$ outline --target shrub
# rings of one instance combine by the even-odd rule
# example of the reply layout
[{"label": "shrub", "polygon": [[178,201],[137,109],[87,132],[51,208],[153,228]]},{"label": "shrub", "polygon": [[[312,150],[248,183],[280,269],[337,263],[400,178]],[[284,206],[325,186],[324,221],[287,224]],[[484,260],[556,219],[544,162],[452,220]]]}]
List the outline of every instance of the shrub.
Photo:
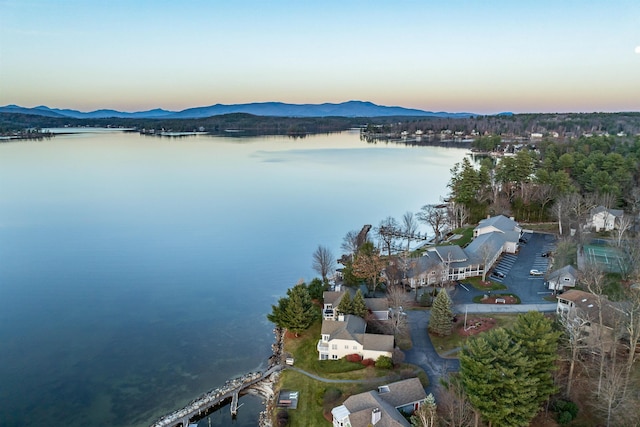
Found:
[{"label": "shrub", "polygon": [[379,356],[375,363],[375,367],[378,368],[385,369],[389,369],[393,368],[393,362],[391,358],[386,356]]},{"label": "shrub", "polygon": [[569,423],[577,417],[578,410],[578,406],[574,402],[563,400],[557,400],[553,405],[552,409],[558,414],[557,419],[559,424],[564,425]]},{"label": "shrub", "polygon": [[335,405],[338,401],[342,395],[342,394],[341,390],[335,387],[328,387],[324,390],[323,403],[324,405],[335,406]]},{"label": "shrub", "polygon": [[560,425],[565,425],[570,423],[573,419],[571,413],[565,411],[558,414],[557,420]]},{"label": "shrub", "polygon": [[372,359],[368,358],[370,359],[365,359],[360,362],[365,366],[369,367],[370,366],[374,366],[376,362]]},{"label": "shrub", "polygon": [[283,427],[287,425],[289,420],[289,415],[287,410],[283,409],[281,409],[277,414],[277,424],[279,427]]},{"label": "shrub", "polygon": [[420,295],[419,302],[420,306],[425,307],[430,307],[432,304],[432,298],[429,294],[429,293],[426,292]]},{"label": "shrub", "polygon": [[346,355],[345,358],[348,362],[356,362],[354,363],[360,362],[362,361],[362,357],[360,355],[356,354],[348,354],[350,355]]},{"label": "shrub", "polygon": [[397,347],[393,350],[392,357],[392,361],[394,366],[398,365],[404,362],[405,360],[405,356],[404,352]]}]

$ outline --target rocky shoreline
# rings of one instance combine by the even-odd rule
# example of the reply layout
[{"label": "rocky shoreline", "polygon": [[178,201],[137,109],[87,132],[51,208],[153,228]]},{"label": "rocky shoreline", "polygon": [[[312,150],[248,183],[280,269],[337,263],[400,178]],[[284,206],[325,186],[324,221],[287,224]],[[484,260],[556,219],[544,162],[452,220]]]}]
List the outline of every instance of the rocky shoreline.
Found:
[{"label": "rocky shoreline", "polygon": [[[280,371],[276,371],[264,380],[252,387],[252,389],[258,389],[257,393],[265,399],[265,409],[259,413],[259,427],[272,427],[272,419],[271,415],[274,408],[275,398],[275,386],[279,380]],[[275,336],[275,341],[272,345],[272,354],[269,358],[268,369],[279,365],[284,367],[284,341],[285,331],[281,328],[276,327],[273,331]]]}]

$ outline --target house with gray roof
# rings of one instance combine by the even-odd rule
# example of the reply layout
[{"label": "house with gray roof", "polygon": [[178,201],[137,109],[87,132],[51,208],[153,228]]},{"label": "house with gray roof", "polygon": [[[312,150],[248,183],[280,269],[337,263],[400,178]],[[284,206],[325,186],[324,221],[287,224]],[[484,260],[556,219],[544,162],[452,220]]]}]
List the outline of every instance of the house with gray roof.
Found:
[{"label": "house with gray roof", "polygon": [[474,238],[480,235],[497,231],[505,233],[506,232],[515,231],[519,234],[522,234],[522,229],[519,225],[513,218],[509,218],[503,215],[497,215],[499,216],[489,217],[480,221],[478,225],[474,228],[473,235]]},{"label": "house with gray roof", "polygon": [[351,354],[358,354],[364,359],[371,359],[376,360],[381,356],[391,357],[394,349],[394,335],[366,334],[366,323],[364,319],[354,315],[343,315],[339,314],[336,320],[323,320],[321,332],[321,338],[317,345],[317,350],[319,354],[319,360],[337,360]]},{"label": "house with gray roof", "polygon": [[420,407],[426,397],[426,393],[419,379],[413,378],[378,387],[377,391],[371,391],[351,396],[344,401],[342,405],[332,409],[333,427],[366,427],[370,426],[383,427],[410,427],[410,425],[401,413],[411,414]]},{"label": "house with gray roof", "polygon": [[589,219],[586,228],[590,228],[595,229],[596,232],[603,231],[611,231],[618,228],[620,219],[624,216],[624,211],[616,209],[609,209],[601,205],[591,210]]},{"label": "house with gray roof", "polygon": [[571,265],[568,265],[550,273],[547,278],[547,285],[548,289],[561,292],[566,290],[565,288],[569,287],[571,288],[575,287],[577,282],[578,274],[577,270]]}]

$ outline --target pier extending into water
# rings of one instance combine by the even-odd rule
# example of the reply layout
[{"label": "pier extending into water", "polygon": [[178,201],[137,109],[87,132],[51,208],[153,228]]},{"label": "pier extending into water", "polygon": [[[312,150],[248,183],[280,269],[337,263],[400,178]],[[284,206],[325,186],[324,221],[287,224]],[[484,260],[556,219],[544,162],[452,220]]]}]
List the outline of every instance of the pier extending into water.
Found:
[{"label": "pier extending into water", "polygon": [[152,424],[150,427],[188,427],[189,423],[201,418],[211,411],[211,409],[223,403],[225,400],[232,399],[231,412],[234,416],[238,409],[237,403],[240,394],[258,383],[265,380],[272,374],[282,369],[283,365],[275,365],[265,371],[261,372],[252,372],[226,382],[224,386],[212,390],[193,400],[183,408],[162,417]]},{"label": "pier extending into water", "polygon": [[[269,395],[264,389],[272,390],[269,380],[272,375],[282,370],[285,366],[283,358],[284,340],[284,330],[280,328],[275,328],[274,332],[276,339],[272,346],[273,352],[268,361],[268,367],[265,371],[251,372],[240,377],[229,380],[222,386],[205,393],[182,408],[162,417],[153,423],[150,427],[188,427],[190,422],[195,422],[214,410],[217,406],[221,406],[226,400],[231,399],[230,411],[232,415],[236,415],[239,408],[238,404],[239,396],[247,390],[252,388],[262,394]],[[263,416],[268,418],[268,413],[261,414],[260,425],[263,425]]]}]

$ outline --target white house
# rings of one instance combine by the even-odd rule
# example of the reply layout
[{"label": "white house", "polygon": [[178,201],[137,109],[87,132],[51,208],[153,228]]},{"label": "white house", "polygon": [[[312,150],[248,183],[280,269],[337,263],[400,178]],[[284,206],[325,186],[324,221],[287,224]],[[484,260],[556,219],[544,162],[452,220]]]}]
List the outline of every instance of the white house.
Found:
[{"label": "white house", "polygon": [[590,217],[586,228],[593,228],[597,232],[602,231],[611,231],[617,228],[619,220],[624,216],[624,210],[608,209],[603,206],[599,206],[590,210]]},{"label": "white house", "polygon": [[[499,215],[494,217],[490,217],[480,221],[478,225],[474,228],[473,235],[474,239],[480,235],[493,232],[500,232],[505,233],[514,231],[518,233],[518,239],[522,232],[522,229],[516,221],[503,215]],[[516,238],[516,244],[518,240]]]},{"label": "white house", "polygon": [[377,391],[371,391],[351,396],[344,401],[342,405],[332,409],[333,427],[367,427],[371,426],[382,427],[410,427],[409,423],[401,413],[411,414],[420,407],[426,397],[426,393],[419,379],[411,378],[379,387]]},{"label": "white house", "polygon": [[354,315],[338,315],[336,320],[323,320],[321,332],[321,338],[317,344],[317,348],[319,355],[319,360],[337,360],[351,354],[358,354],[364,359],[371,359],[376,360],[381,356],[391,357],[394,349],[394,335],[383,335],[366,333],[366,323],[364,319]]},{"label": "white house", "polygon": [[556,291],[565,291],[565,288],[570,287],[572,288],[575,287],[578,275],[577,271],[572,265],[567,265],[549,274],[547,278],[547,283],[548,289]]}]

